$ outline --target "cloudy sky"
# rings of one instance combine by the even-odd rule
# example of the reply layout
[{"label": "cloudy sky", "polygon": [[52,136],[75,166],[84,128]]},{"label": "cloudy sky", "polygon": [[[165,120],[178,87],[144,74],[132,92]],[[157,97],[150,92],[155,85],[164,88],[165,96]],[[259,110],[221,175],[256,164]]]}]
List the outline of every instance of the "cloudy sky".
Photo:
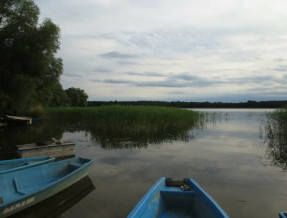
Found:
[{"label": "cloudy sky", "polygon": [[64,88],[77,87],[84,89],[89,96],[89,100],[143,100],[194,101],[210,101],[237,102],[251,100],[287,100],[287,4],[285,0],[189,0],[50,0],[34,0],[40,9],[41,19],[48,17],[61,28],[61,48],[58,55],[63,58],[64,66],[64,72],[61,78],[61,82]]}]

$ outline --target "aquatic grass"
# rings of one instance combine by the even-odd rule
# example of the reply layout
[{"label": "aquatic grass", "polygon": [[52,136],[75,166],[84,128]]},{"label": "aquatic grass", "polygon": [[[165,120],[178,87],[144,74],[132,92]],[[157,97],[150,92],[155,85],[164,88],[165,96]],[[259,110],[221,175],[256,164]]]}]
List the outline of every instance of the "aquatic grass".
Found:
[{"label": "aquatic grass", "polygon": [[111,134],[116,133],[128,135],[137,135],[139,134],[152,135],[160,133],[173,134],[174,132],[188,129],[195,125],[196,121],[200,119],[201,113],[190,110],[178,108],[154,106],[132,106],[110,105],[111,106],[89,107],[74,107],[48,108],[45,110],[46,118],[55,119],[61,121],[71,121],[80,123],[81,126],[85,126],[101,132],[110,132]]},{"label": "aquatic grass", "polygon": [[280,124],[286,124],[287,126],[287,107],[283,107],[285,108],[280,108],[274,111],[275,112],[268,113],[268,118]]},{"label": "aquatic grass", "polygon": [[266,153],[268,158],[269,159],[276,165],[280,165],[284,171],[285,170],[287,169],[287,107],[284,108],[281,108],[274,111],[270,113],[267,113],[267,122],[265,127],[266,131],[266,135],[265,140],[268,144],[268,148]]}]

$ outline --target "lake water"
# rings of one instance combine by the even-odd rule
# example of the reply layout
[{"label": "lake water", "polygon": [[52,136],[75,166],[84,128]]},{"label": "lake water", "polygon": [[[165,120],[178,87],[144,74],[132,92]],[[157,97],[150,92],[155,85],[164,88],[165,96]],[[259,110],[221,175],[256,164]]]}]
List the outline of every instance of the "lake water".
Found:
[{"label": "lake water", "polygon": [[[273,110],[259,109],[194,109],[206,112],[218,112],[221,116],[216,116],[202,128],[190,130],[190,137],[178,140],[168,140],[153,144],[138,144],[134,142],[120,142],[122,146],[103,146],[95,136],[88,131],[82,131],[73,126],[65,130],[51,126],[47,127],[43,124],[36,127],[4,128],[0,132],[2,148],[0,152],[2,156],[8,155],[13,156],[16,144],[22,144],[36,140],[45,135],[52,135],[58,139],[71,140],[76,143],[76,156],[88,158],[97,158],[89,173],[89,190],[79,199],[60,212],[62,218],[115,217],[126,217],[137,203],[154,183],[161,177],[169,177],[177,179],[181,179],[186,177],[193,178],[214,198],[230,217],[259,217],[263,218],[278,217],[278,212],[287,210],[287,172],[278,165],[272,162],[265,129],[266,113]],[[64,200],[56,206],[60,207]],[[76,192],[78,188],[69,192]],[[27,216],[23,212],[22,217]]]}]

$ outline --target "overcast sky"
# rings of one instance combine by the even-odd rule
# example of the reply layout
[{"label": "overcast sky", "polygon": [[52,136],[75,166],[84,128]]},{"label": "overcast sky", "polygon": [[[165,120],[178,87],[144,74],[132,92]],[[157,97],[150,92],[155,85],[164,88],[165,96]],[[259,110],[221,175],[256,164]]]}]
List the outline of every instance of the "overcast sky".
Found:
[{"label": "overcast sky", "polygon": [[143,100],[194,101],[210,101],[237,102],[251,100],[287,100],[287,4],[285,0],[153,0],[34,0],[40,9],[41,21],[45,18],[49,18],[61,28],[61,48],[58,55],[64,60],[64,72],[61,78],[61,82],[64,88],[77,87],[84,89],[89,96],[89,100]]}]

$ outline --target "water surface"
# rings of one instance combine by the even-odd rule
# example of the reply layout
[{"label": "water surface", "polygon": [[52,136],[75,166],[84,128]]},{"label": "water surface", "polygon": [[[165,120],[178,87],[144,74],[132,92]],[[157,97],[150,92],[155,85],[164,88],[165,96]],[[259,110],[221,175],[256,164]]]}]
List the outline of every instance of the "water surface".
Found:
[{"label": "water surface", "polygon": [[272,110],[258,109],[195,109],[207,112],[217,112],[216,116],[211,117],[204,127],[190,130],[189,136],[175,140],[162,140],[155,143],[138,143],[134,141],[125,141],[113,142],[112,146],[103,146],[93,131],[84,131],[72,126],[65,128],[42,124],[37,127],[28,127],[4,129],[0,132],[1,136],[2,151],[1,155],[12,157],[15,152],[14,145],[26,143],[32,140],[38,140],[42,137],[54,137],[65,140],[73,140],[76,144],[76,156],[88,158],[97,158],[90,171],[89,176],[95,188],[74,205],[69,207],[60,217],[66,218],[77,217],[126,217],[136,204],[153,184],[161,177],[170,177],[178,179],[186,177],[194,178],[219,204],[227,213],[231,217],[278,217],[277,212],[287,210],[287,172],[279,166],[274,164],[268,157],[270,155],[266,139],[265,120],[265,113]]}]

